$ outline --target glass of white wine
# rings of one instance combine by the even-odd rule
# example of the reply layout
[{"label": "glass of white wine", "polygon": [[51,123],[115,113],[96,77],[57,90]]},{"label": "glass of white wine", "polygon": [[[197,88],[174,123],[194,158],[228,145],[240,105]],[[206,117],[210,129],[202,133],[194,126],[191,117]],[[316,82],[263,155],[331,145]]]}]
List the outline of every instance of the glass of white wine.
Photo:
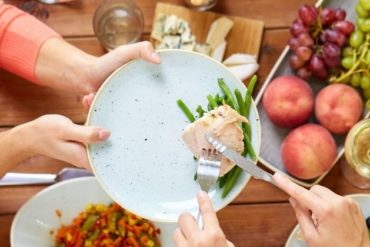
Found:
[{"label": "glass of white wine", "polygon": [[362,189],[366,189],[370,188],[370,119],[364,119],[352,127],[346,138],[345,145],[345,159],[341,163],[342,172],[348,181],[355,186]]},{"label": "glass of white wine", "polygon": [[111,50],[121,45],[125,44],[134,43],[140,40],[143,32],[144,24],[144,20],[143,13],[133,0],[103,0],[95,12],[93,19],[93,25],[94,31],[98,39],[107,50]]}]

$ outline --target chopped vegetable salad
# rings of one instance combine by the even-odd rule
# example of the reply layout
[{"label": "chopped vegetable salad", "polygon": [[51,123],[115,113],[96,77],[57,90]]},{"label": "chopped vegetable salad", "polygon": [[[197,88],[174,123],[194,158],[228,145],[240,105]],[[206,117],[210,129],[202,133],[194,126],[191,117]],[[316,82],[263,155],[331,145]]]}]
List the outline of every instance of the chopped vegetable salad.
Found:
[{"label": "chopped vegetable salad", "polygon": [[150,222],[125,210],[115,203],[109,205],[99,204],[93,205],[89,204],[84,211],[79,214],[73,221],[71,225],[63,226],[58,229],[55,239],[55,247],[96,247],[100,246],[113,247],[158,247],[160,244],[158,237],[160,230],[155,228],[155,226]]}]

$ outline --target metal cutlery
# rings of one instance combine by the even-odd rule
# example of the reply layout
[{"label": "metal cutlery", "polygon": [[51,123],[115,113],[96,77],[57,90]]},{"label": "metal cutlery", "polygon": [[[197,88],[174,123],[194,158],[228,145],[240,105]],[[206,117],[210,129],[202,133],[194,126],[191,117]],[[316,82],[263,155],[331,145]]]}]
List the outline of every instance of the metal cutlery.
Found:
[{"label": "metal cutlery", "polygon": [[63,168],[60,172],[56,174],[46,173],[7,173],[0,181],[0,186],[28,185],[45,184],[52,184],[61,181],[78,177],[93,176],[93,174],[85,169],[71,168]]},{"label": "metal cutlery", "polygon": [[273,179],[271,174],[258,167],[253,161],[244,157],[232,149],[228,147],[215,138],[211,135],[206,133],[205,137],[208,142],[217,150],[223,155],[232,161],[241,168],[257,179],[260,179],[270,183],[274,185],[276,185]]},{"label": "metal cutlery", "polygon": [[[213,149],[203,149],[200,157],[198,166],[197,171],[197,180],[200,186],[202,191],[208,192],[212,186],[214,186],[216,183],[220,173],[221,164],[221,160],[222,156],[217,150]],[[203,227],[202,218],[201,213],[199,208],[196,221],[200,229],[204,228]]]}]

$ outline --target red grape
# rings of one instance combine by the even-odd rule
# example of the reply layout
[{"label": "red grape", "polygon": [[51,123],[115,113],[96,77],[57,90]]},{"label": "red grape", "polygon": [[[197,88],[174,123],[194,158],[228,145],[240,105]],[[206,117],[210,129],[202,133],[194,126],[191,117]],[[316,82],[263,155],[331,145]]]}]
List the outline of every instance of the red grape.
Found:
[{"label": "red grape", "polygon": [[330,8],[324,8],[321,13],[322,24],[325,25],[331,25],[336,19],[336,17],[334,9]]},{"label": "red grape", "polygon": [[331,57],[333,58],[327,57],[324,55],[323,59],[326,65],[330,68],[338,68],[340,66],[341,62],[341,61],[340,57]]},{"label": "red grape", "polygon": [[296,55],[302,60],[304,61],[308,61],[310,59],[313,52],[310,48],[303,46],[299,46],[301,47],[298,47],[296,51]]},{"label": "red grape", "polygon": [[300,45],[300,44],[297,38],[291,38],[288,43],[288,45],[289,45],[291,49],[295,51]]},{"label": "red grape", "polygon": [[300,68],[297,72],[297,75],[303,79],[307,80],[312,74],[312,73],[309,68],[305,67]]},{"label": "red grape", "polygon": [[297,55],[292,55],[290,58],[290,64],[293,69],[298,69],[304,66],[305,62],[306,61],[301,60]]},{"label": "red grape", "polygon": [[298,41],[299,45],[303,46],[312,47],[314,45],[314,41],[308,33],[300,33],[298,37]]},{"label": "red grape", "polygon": [[345,19],[346,17],[346,13],[344,9],[340,8],[336,8],[335,10],[335,14],[336,20],[340,21]]},{"label": "red grape", "polygon": [[311,57],[309,67],[313,74],[314,75],[319,78],[321,79],[325,79],[328,75],[328,72],[326,68],[323,60],[319,55],[315,54]]},{"label": "red grape", "polygon": [[328,29],[324,31],[323,36],[325,42],[331,42],[336,44],[340,46],[341,47],[344,45],[347,40],[346,36],[341,32],[337,30],[334,30]]},{"label": "red grape", "polygon": [[302,5],[298,11],[298,18],[292,24],[290,30],[292,36],[288,43],[290,48],[294,51],[291,56],[289,61],[292,69],[295,70],[298,76],[307,79],[312,75],[324,80],[329,76],[329,72],[336,71],[342,65],[342,47],[346,44],[355,28],[354,24],[346,19],[346,11],[341,8],[319,8],[309,5]]},{"label": "red grape", "polygon": [[315,23],[318,15],[318,12],[316,8],[311,8],[313,7],[306,5],[304,5],[299,8],[299,16],[302,21],[307,25],[311,25]]},{"label": "red grape", "polygon": [[337,45],[333,43],[328,42],[323,45],[323,54],[328,57],[340,57],[341,55],[341,48]]},{"label": "red grape", "polygon": [[342,21],[338,21],[333,24],[333,29],[337,30],[341,32],[347,36],[348,36],[354,31],[354,27],[355,28],[353,23],[349,21],[343,20]]},{"label": "red grape", "polygon": [[323,57],[325,64],[329,67],[334,68],[338,67],[341,63],[341,48],[335,44],[328,42],[323,45]]},{"label": "red grape", "polygon": [[303,25],[304,24],[300,21],[296,20],[297,21],[294,21],[290,29],[291,34],[296,37],[298,37],[299,34],[304,33],[308,33],[308,31],[309,31],[307,27]]}]

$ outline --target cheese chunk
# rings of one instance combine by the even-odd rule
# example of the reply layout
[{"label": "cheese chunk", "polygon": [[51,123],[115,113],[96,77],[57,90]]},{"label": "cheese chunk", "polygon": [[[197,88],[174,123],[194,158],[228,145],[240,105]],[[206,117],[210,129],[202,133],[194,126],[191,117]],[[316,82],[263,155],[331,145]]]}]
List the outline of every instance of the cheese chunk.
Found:
[{"label": "cheese chunk", "polygon": [[212,50],[216,49],[225,39],[227,35],[231,29],[234,23],[229,19],[225,17],[221,17],[213,22],[208,33],[206,41],[211,47]]}]

